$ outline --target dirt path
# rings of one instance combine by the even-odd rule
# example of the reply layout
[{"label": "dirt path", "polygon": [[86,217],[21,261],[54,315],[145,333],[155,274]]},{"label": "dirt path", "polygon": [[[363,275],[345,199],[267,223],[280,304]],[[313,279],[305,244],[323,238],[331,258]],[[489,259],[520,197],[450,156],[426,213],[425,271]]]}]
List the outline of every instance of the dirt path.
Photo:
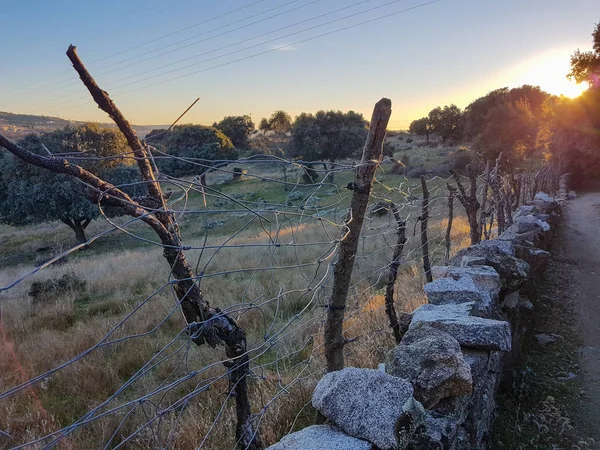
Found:
[{"label": "dirt path", "polygon": [[564,232],[561,244],[563,255],[572,262],[568,266],[571,296],[574,308],[578,315],[578,332],[583,345],[580,350],[582,398],[580,407],[572,420],[579,435],[593,437],[600,449],[600,192],[582,194],[576,199],[569,201],[565,207],[563,215]]}]

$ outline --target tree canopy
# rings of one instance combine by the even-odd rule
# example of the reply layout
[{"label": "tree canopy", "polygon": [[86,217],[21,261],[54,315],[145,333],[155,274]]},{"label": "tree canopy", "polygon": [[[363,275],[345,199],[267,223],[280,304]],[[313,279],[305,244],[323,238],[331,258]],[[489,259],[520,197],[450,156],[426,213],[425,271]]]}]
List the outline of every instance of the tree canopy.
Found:
[{"label": "tree canopy", "polygon": [[[91,221],[99,216],[98,206],[88,200],[89,189],[85,185],[69,176],[54,173],[26,163],[2,151],[0,155],[0,189],[4,194],[0,200],[0,221],[15,226],[58,220],[68,225],[75,233],[78,242],[86,242],[85,230]],[[130,150],[123,135],[115,128],[102,127],[96,124],[87,124],[75,127],[68,127],[40,135],[29,135],[21,140],[20,145],[28,150],[40,154],[46,154],[45,146],[51,153],[69,154],[70,157],[77,158],[77,163],[94,173],[103,177],[114,184],[131,183],[139,180],[139,176],[133,166],[133,159],[122,159],[128,156]],[[134,185],[128,191],[142,190],[144,186]]]},{"label": "tree canopy", "polygon": [[291,130],[292,126],[292,119],[290,115],[286,112],[282,110],[277,110],[271,115],[269,119],[262,118],[258,128],[262,131],[270,131],[282,134],[287,133]]},{"label": "tree canopy", "polygon": [[568,75],[569,78],[573,79],[579,83],[586,81],[592,86],[600,87],[600,20],[595,26],[593,33],[592,31],[593,45],[593,50],[589,51],[580,51],[578,48],[571,57],[571,70]]},{"label": "tree canopy", "polygon": [[429,112],[428,118],[431,131],[442,137],[443,141],[445,142],[449,140],[458,140],[461,135],[461,131],[462,111],[455,105],[453,104],[449,106],[438,107]]},{"label": "tree canopy", "polygon": [[315,114],[302,113],[296,119],[293,125],[291,147],[292,156],[311,161],[320,160],[334,162],[339,159],[358,155],[362,151],[368,131],[367,123],[362,114],[351,111],[344,113],[340,111],[319,111]]},{"label": "tree canopy", "polygon": [[[156,147],[161,152],[157,154],[157,163],[159,171],[174,177],[180,177],[194,175],[203,175],[212,168],[217,161],[234,160],[238,158],[237,152],[230,139],[217,128],[190,124],[176,126],[168,133],[160,136],[156,141]],[[154,130],[149,136],[158,134],[161,130]]]},{"label": "tree canopy", "polygon": [[431,134],[435,134],[441,137],[444,142],[450,140],[457,141],[461,138],[462,112],[455,104],[449,106],[437,107],[429,112],[428,116],[415,120],[409,125],[409,131],[414,134],[421,136],[426,136],[428,143]]},{"label": "tree canopy", "polygon": [[231,141],[234,146],[238,149],[246,149],[250,146],[249,137],[255,129],[255,125],[250,116],[246,115],[241,116],[228,116],[219,122],[214,124],[213,127],[218,129],[224,133]]},{"label": "tree canopy", "polygon": [[523,157],[535,147],[537,131],[537,123],[527,102],[521,101],[516,104],[508,103],[510,102],[498,104],[487,113],[485,125],[483,129],[477,136],[473,144],[474,148],[487,159],[496,159],[501,152],[508,158],[516,158]]},{"label": "tree canopy", "polygon": [[428,143],[429,141],[431,131],[428,117],[424,117],[419,119],[412,121],[409,127],[409,132],[416,135],[421,136],[426,136]]}]

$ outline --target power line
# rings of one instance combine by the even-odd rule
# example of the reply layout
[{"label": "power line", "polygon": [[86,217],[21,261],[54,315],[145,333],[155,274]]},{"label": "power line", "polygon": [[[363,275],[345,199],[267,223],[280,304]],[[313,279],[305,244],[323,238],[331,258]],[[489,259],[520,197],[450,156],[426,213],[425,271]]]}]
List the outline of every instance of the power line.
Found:
[{"label": "power line", "polygon": [[[291,47],[323,37],[327,36],[381,20],[424,7],[438,2],[442,0],[433,0],[398,11],[386,14],[354,24],[294,42],[289,44],[283,45],[240,58],[220,64],[186,74],[181,75],[127,91],[119,93],[119,95],[124,95],[151,87],[177,80],[218,68],[222,67]],[[318,25],[268,41],[212,58],[177,69],[136,81],[135,83],[130,83],[112,88],[110,89],[117,89],[150,79],[197,65],[209,61],[227,56],[278,40],[340,21],[351,17],[358,16],[367,12],[397,3],[404,0],[395,0],[386,4],[353,14]],[[77,98],[60,104],[68,104],[83,97]]]},{"label": "power line", "polygon": [[[324,17],[373,1],[374,0],[362,0],[350,5],[297,22],[293,24],[282,27],[230,44],[171,63],[170,63],[132,75],[117,79],[113,83],[134,78],[168,67],[229,48],[266,36]],[[192,43],[180,48],[159,54],[141,61],[136,62],[120,68],[103,73],[97,75],[102,75],[119,70],[166,55],[170,54],[183,49],[241,29],[247,27],[245,26],[215,36]],[[88,95],[80,95],[76,92],[65,96],[58,96],[40,103],[36,103],[37,107],[51,102],[55,100],[78,95],[75,99],[60,103],[58,105],[66,104],[79,99],[88,98]],[[312,29],[317,27],[313,27],[268,41],[225,54],[225,56],[252,48],[287,37]],[[313,0],[306,4],[253,23],[246,26],[249,26],[270,19],[319,2],[324,0]],[[162,75],[169,73],[216,59],[223,56],[219,56],[174,70],[163,73]],[[386,6],[390,4],[389,3],[364,11],[366,12]],[[316,26],[318,27],[327,25],[334,22],[334,21]],[[68,83],[62,87],[71,86],[73,84]],[[390,3],[394,3],[404,0],[396,0]],[[107,83],[109,88],[111,83]]]},{"label": "power line", "polygon": [[[91,65],[114,57],[136,49],[157,41],[161,40],[199,26],[219,19],[248,8],[265,1],[266,0],[257,0],[249,4],[232,10],[186,27],[131,47],[95,60],[88,64]],[[67,73],[71,73],[71,70],[66,70],[33,83],[31,84],[37,84]],[[155,15],[168,9],[173,9],[173,5],[169,6],[146,16],[146,18]],[[7,97],[9,98],[18,95],[21,90],[17,89],[17,91]],[[176,7],[191,0],[189,0],[184,0],[175,5]],[[105,34],[108,32],[103,32],[100,36]],[[133,21],[132,24],[139,21]],[[28,89],[30,85],[26,87]],[[278,7],[273,8],[277,9]]]},{"label": "power line", "polygon": [[[306,7],[324,0],[313,0],[308,3],[291,9],[245,25],[192,43],[176,49],[158,54],[148,58],[106,71],[99,70],[96,76],[104,75],[146,62],[171,53],[211,40],[272,19]],[[284,4],[239,20],[230,23],[167,45],[141,54],[134,57],[135,59],[187,41],[206,34],[226,28],[232,25],[264,14],[281,8],[290,4],[295,3],[301,0],[292,0]],[[72,87],[72,82],[66,82],[53,89],[53,91],[59,91],[65,88]],[[130,59],[125,59],[104,67],[106,69],[122,63],[130,61]],[[37,105],[49,103],[55,99],[64,98],[62,95],[42,102]],[[19,101],[27,100],[36,96],[36,94],[32,94],[25,97],[20,98]],[[79,93],[71,93],[65,97],[71,97]],[[127,76],[125,79],[132,78]],[[364,0],[364,2],[373,0]]]}]

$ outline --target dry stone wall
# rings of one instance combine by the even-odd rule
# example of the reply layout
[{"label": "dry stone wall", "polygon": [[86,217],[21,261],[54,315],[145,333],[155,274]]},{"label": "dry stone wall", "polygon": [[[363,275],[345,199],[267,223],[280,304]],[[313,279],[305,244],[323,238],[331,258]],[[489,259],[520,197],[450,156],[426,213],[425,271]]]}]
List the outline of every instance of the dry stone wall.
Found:
[{"label": "dry stone wall", "polygon": [[399,345],[391,351],[379,370],[350,368],[326,374],[314,390],[312,403],[327,419],[327,424],[312,426],[287,436],[267,450],[355,449],[396,450],[403,449],[460,450],[488,448],[491,442],[491,431],[495,415],[495,395],[504,370],[518,354],[528,321],[534,307],[528,297],[534,278],[544,270],[550,256],[549,249],[552,239],[552,230],[559,220],[561,202],[574,197],[575,192],[567,192],[568,176],[562,175],[556,199],[540,191],[529,204],[521,206],[513,216],[513,223],[497,238],[460,250],[452,259],[449,266],[431,268],[435,280],[424,286],[429,301],[413,313],[408,329]]}]

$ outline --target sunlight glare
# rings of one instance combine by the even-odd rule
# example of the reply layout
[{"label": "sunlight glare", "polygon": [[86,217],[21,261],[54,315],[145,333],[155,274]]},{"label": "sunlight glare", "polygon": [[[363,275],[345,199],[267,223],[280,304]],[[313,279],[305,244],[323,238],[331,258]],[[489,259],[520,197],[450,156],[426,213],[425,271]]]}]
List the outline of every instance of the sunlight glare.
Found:
[{"label": "sunlight glare", "polygon": [[516,80],[514,85],[519,86],[524,84],[537,85],[543,90],[554,95],[563,95],[570,98],[575,98],[582,94],[588,87],[588,82],[578,84],[574,81],[567,78],[566,75],[570,69],[570,53],[563,51],[551,51],[543,54],[519,66],[514,72]]}]

